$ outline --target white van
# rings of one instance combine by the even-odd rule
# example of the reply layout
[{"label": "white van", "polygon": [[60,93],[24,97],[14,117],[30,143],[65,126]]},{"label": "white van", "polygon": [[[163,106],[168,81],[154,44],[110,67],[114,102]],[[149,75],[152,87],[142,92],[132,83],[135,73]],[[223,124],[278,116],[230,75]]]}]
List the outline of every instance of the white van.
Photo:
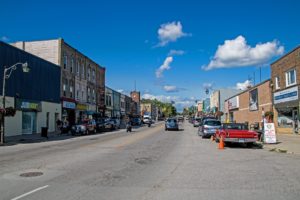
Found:
[{"label": "white van", "polygon": [[151,125],[152,121],[151,116],[147,115],[144,115],[143,118],[143,123],[148,124],[150,123]]}]

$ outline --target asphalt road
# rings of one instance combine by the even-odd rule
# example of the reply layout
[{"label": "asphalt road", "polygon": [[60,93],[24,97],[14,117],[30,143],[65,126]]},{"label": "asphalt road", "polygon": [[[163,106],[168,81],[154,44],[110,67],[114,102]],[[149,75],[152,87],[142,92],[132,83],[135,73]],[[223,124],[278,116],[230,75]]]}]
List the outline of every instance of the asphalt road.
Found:
[{"label": "asphalt road", "polygon": [[[201,139],[196,133],[196,129],[186,122],[181,127],[182,131],[164,131],[163,124],[158,124],[149,128],[145,127],[138,130],[131,134],[121,132],[83,137],[66,140],[6,147],[0,147],[0,199],[58,200],[95,199],[137,200],[150,199],[242,199],[269,199],[275,200],[279,199],[290,200],[300,199],[300,156],[294,155],[282,154],[256,148],[233,147],[218,151],[216,144],[207,139]],[[42,172],[43,175],[35,177],[23,177],[19,175],[28,172]]]}]

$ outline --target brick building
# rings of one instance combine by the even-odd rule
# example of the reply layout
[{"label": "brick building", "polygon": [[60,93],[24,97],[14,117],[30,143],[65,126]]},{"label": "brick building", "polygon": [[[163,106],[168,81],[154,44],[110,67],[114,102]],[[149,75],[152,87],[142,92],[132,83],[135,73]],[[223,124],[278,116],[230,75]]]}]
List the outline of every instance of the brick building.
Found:
[{"label": "brick building", "polygon": [[300,72],[300,45],[273,63],[271,65],[271,77],[273,88],[274,114],[275,127],[277,128],[277,132],[282,133],[297,133],[299,125],[299,94]]},{"label": "brick building", "polygon": [[272,91],[270,79],[265,81],[250,88],[240,93],[225,100],[224,105],[228,107],[225,109],[225,113],[226,121],[232,122],[243,123],[248,122],[250,125],[255,123],[259,123],[261,128],[261,123],[263,118],[262,116],[267,112],[273,110],[272,101]]},{"label": "brick building", "polygon": [[61,87],[60,91],[61,95],[62,111],[62,118],[68,119],[71,124],[98,111],[97,106],[103,113],[104,105],[105,69],[83,54],[71,46],[62,39],[52,39],[54,40],[30,41],[23,41],[11,44],[23,50],[31,53],[48,61],[60,66],[61,68]]}]

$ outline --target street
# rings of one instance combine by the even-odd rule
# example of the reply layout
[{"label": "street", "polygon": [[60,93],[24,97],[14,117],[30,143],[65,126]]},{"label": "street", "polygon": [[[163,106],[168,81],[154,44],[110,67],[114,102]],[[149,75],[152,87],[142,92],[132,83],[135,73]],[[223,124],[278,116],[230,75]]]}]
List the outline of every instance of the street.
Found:
[{"label": "street", "polygon": [[[121,131],[114,133],[93,135],[65,140],[42,143],[24,144],[0,147],[0,199],[6,200],[13,199],[51,200],[56,199],[72,200],[79,199],[126,199],[130,200],[151,199],[249,199],[298,199],[300,194],[300,156],[270,152],[266,149],[238,147],[227,147],[223,150],[217,149],[217,144],[208,139],[203,139],[197,135],[196,130],[186,121],[180,127],[181,131],[164,131],[164,123],[157,123],[150,127],[136,128],[132,134]],[[30,175],[41,175],[33,177],[19,176],[28,172],[40,172],[44,174],[33,173]]]}]

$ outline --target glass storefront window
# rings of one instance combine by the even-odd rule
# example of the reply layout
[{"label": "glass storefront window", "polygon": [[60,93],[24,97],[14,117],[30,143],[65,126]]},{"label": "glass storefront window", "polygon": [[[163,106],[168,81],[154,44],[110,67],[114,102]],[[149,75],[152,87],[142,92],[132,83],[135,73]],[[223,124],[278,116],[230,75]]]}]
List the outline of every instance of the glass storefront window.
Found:
[{"label": "glass storefront window", "polygon": [[292,112],[293,108],[288,108],[286,109],[282,109],[278,110],[278,127],[283,128],[293,128],[293,116]]}]

